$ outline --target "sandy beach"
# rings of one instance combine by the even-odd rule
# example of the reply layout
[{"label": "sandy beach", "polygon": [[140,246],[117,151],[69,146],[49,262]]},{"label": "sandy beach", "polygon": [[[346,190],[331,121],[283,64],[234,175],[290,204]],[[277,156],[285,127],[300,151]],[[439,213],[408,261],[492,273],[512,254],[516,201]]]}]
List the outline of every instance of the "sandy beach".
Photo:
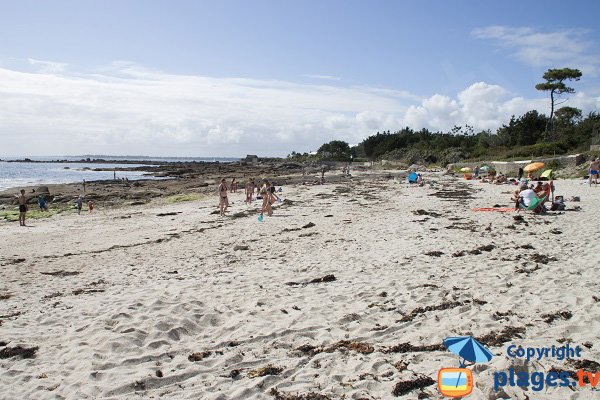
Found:
[{"label": "sandy beach", "polygon": [[[437,370],[458,365],[458,358],[443,347],[442,340],[447,336],[474,335],[495,354],[491,362],[473,367],[475,381],[472,399],[600,399],[599,387],[547,388],[540,392],[507,386],[496,392],[492,373],[514,366],[529,371],[600,369],[600,302],[597,241],[600,189],[574,180],[556,180],[557,193],[567,199],[579,195],[581,202],[567,202],[568,209],[579,205],[581,210],[541,215],[508,213],[471,211],[476,207],[509,206],[513,186],[485,184],[429,172],[425,187],[408,186],[404,181],[375,177],[315,186],[285,185],[273,217],[257,222],[259,203],[244,205],[243,190],[229,196],[233,203],[226,218],[217,215],[217,194],[194,201],[167,203],[159,197],[138,207],[98,208],[92,216],[66,213],[30,222],[26,229],[13,222],[0,222],[0,348],[38,348],[31,357],[14,356],[0,359],[0,399],[335,399],[442,398],[437,389]],[[567,343],[580,344],[584,349],[581,359],[569,362],[546,359],[528,362],[507,358],[506,345],[559,346]]]}]

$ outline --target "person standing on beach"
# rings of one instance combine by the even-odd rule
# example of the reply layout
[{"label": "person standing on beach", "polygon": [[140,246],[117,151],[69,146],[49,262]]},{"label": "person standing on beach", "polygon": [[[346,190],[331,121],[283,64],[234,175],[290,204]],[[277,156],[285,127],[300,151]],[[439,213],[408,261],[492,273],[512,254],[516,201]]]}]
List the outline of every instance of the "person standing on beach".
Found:
[{"label": "person standing on beach", "polygon": [[82,196],[79,196],[76,201],[76,207],[78,211],[79,216],[81,213],[83,203],[83,199]]},{"label": "person standing on beach", "polygon": [[47,203],[44,196],[40,194],[38,197],[38,203],[39,207],[42,212],[47,211],[48,211],[48,208]]},{"label": "person standing on beach", "polygon": [[589,171],[589,185],[591,188],[592,180],[593,179],[595,184],[597,185],[598,183],[598,179],[600,167],[600,163],[599,162],[596,158],[592,158],[590,162]]},{"label": "person standing on beach", "polygon": [[519,181],[523,178],[524,172],[523,168],[521,166],[518,171],[518,179]]},{"label": "person standing on beach", "polygon": [[89,200],[87,204],[88,205],[88,209],[90,214],[93,212],[94,204],[92,200]]},{"label": "person standing on beach", "polygon": [[19,208],[19,218],[20,226],[26,226],[25,222],[27,209],[28,209],[27,204],[27,198],[25,195],[25,190],[21,188],[20,193],[22,193],[18,196],[16,196],[18,200]]},{"label": "person standing on beach", "polygon": [[273,214],[271,205],[272,203],[272,197],[271,186],[268,180],[265,179],[263,185],[260,190],[260,193],[262,197],[263,202],[262,206],[261,215],[262,216],[266,210],[268,216],[272,216]]},{"label": "person standing on beach", "polygon": [[232,178],[230,190],[232,193],[236,193],[237,191],[237,185],[236,178]]},{"label": "person standing on beach", "polygon": [[256,186],[253,179],[251,179],[246,183],[245,190],[246,198],[245,202],[248,204],[252,204],[252,199],[254,192],[254,190]]},{"label": "person standing on beach", "polygon": [[228,188],[226,182],[227,181],[223,178],[221,181],[220,185],[218,187],[220,206],[220,215],[225,217],[225,213],[228,206],[229,206],[227,194]]}]

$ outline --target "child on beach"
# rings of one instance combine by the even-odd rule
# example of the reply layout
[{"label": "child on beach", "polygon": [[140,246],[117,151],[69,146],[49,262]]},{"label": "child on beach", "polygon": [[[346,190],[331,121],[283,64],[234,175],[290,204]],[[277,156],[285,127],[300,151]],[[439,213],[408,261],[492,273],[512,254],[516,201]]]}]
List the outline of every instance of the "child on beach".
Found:
[{"label": "child on beach", "polygon": [[589,184],[590,188],[593,180],[596,185],[598,184],[598,179],[600,167],[600,164],[596,158],[592,158],[590,162],[589,171]]},{"label": "child on beach", "polygon": [[27,204],[27,198],[25,195],[25,190],[21,188],[20,193],[22,193],[18,196],[16,196],[18,200],[19,208],[19,218],[20,226],[26,226],[25,222],[27,209],[28,209]]},{"label": "child on beach", "polygon": [[221,181],[221,183],[218,187],[220,206],[220,215],[225,217],[225,213],[228,206],[229,206],[227,194],[228,188],[226,182],[227,181],[223,178]]},{"label": "child on beach", "polygon": [[39,195],[38,198],[38,204],[41,211],[48,211],[48,208],[47,203],[43,195]]}]

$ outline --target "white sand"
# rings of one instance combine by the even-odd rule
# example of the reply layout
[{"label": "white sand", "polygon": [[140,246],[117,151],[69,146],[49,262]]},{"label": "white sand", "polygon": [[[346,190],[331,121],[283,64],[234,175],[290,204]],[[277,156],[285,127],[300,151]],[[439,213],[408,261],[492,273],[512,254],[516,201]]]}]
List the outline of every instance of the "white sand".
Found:
[{"label": "white sand", "polygon": [[[449,201],[430,195],[442,186],[418,188],[386,181],[356,184],[285,188],[283,196],[295,203],[275,210],[275,216],[259,223],[255,215],[234,219],[211,215],[217,200],[102,210],[91,216],[61,215],[46,220],[30,221],[31,227],[22,229],[17,223],[0,223],[0,294],[12,294],[10,299],[0,300],[0,316],[20,312],[18,316],[1,318],[0,339],[12,345],[40,346],[35,358],[0,358],[0,399],[176,398],[181,399],[273,399],[269,392],[273,387],[284,393],[318,393],[337,399],[391,399],[395,383],[423,374],[436,380],[438,368],[458,366],[458,358],[447,351],[384,353],[385,348],[398,344],[439,345],[446,336],[499,333],[507,326],[525,328],[524,337],[490,349],[497,355],[490,363],[476,366],[474,398],[586,399],[600,398],[598,390],[558,388],[536,393],[512,387],[496,394],[491,373],[513,365],[504,352],[507,344],[551,346],[563,337],[575,344],[592,343],[592,349],[584,349],[583,359],[600,361],[600,304],[592,296],[600,297],[597,247],[600,188],[591,188],[574,181],[557,181],[558,195],[580,196],[582,211],[544,216],[521,213],[527,223],[510,230],[514,213],[472,212],[470,207],[508,206],[511,187],[460,181],[435,176],[430,180],[459,183],[479,190],[473,200]],[[294,350],[303,345],[328,346],[343,340],[356,341],[372,345],[375,351],[365,354],[343,348],[315,354]],[[451,302],[463,303],[444,310],[425,311],[406,322],[399,321],[417,307],[435,306]],[[248,372],[269,364],[285,368],[279,375],[250,378]],[[561,362],[546,360],[526,365],[529,370],[543,371],[555,366],[570,370]],[[492,251],[452,258],[453,253],[490,244],[495,246]],[[304,282],[330,274],[336,277],[335,281],[288,287],[285,282]],[[540,315],[569,310],[573,317],[546,323]],[[233,196],[232,213],[248,210],[239,193]],[[534,252],[558,258],[545,264],[530,261]],[[212,352],[200,361],[188,361],[191,352]],[[424,389],[430,398],[441,398],[435,384]],[[41,274],[63,270],[81,274],[62,277]],[[437,218],[412,213],[418,209],[440,213]],[[409,368],[401,373],[393,365],[402,360]],[[162,212],[182,212],[174,216],[155,216]],[[418,389],[402,398],[417,399]],[[228,376],[232,370],[241,370],[235,379]],[[444,252],[438,257],[424,254],[431,251]],[[249,246],[248,250],[233,250],[236,245]],[[518,249],[530,243],[535,249]],[[311,221],[315,227],[301,229]],[[521,267],[531,272],[515,272]]]}]

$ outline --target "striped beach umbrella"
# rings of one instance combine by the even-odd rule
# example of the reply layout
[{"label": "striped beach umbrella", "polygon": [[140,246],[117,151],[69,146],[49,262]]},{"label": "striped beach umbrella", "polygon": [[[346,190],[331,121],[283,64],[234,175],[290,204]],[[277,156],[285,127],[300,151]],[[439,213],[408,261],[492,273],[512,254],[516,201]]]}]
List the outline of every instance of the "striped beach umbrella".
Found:
[{"label": "striped beach umbrella", "polygon": [[[449,337],[444,340],[444,345],[447,349],[465,360],[470,361],[475,363],[480,362],[487,362],[491,360],[493,356],[491,352],[474,338],[471,336],[462,336],[460,337]],[[464,365],[464,362],[460,364]]]}]

